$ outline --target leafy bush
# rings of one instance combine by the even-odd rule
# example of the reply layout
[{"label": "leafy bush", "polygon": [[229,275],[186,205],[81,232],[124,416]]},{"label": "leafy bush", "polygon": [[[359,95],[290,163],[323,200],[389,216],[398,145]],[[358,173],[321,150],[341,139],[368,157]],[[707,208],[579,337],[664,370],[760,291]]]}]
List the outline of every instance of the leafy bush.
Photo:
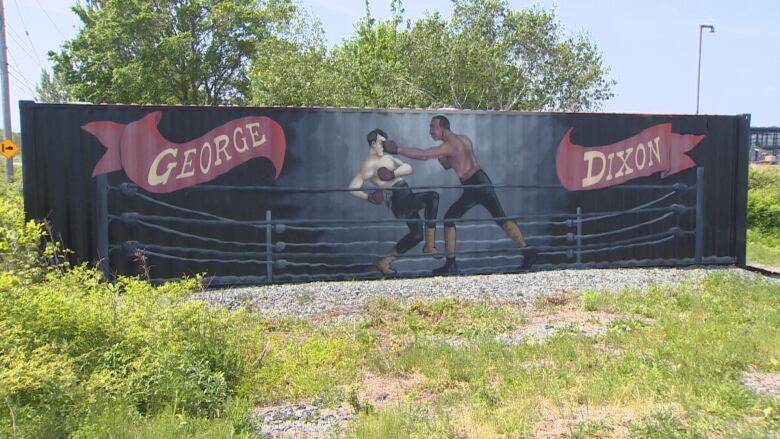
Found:
[{"label": "leafy bush", "polygon": [[78,427],[78,421],[104,409],[106,402],[131,408],[141,415],[153,415],[169,411],[191,416],[220,417],[248,369],[247,353],[254,333],[243,327],[253,319],[246,313],[229,314],[226,310],[210,309],[202,302],[185,300],[184,295],[198,285],[194,280],[156,287],[138,279],[122,278],[113,284],[100,281],[99,271],[80,265],[63,273],[50,271],[40,283],[25,284],[10,274],[0,275],[0,399],[6,400],[16,420],[0,418],[0,433],[17,423],[31,437],[59,437]]},{"label": "leafy bush", "polygon": [[748,211],[748,227],[765,234],[776,234],[780,233],[780,170],[773,168],[763,168],[751,167],[749,174]]},{"label": "leafy bush", "polygon": [[155,432],[166,431],[193,438],[201,432],[226,432],[227,437],[249,429],[248,410],[235,410],[237,390],[250,367],[249,351],[260,343],[255,339],[261,336],[257,319],[246,313],[208,308],[203,302],[186,300],[186,295],[200,286],[196,278],[157,287],[136,278],[121,278],[113,283],[104,282],[97,268],[84,265],[71,268],[62,262],[60,246],[45,241],[47,234],[43,225],[24,221],[19,186],[3,183],[0,187],[1,202],[0,249],[4,271],[0,274],[0,406],[0,437],[58,438],[71,436],[155,437]]}]

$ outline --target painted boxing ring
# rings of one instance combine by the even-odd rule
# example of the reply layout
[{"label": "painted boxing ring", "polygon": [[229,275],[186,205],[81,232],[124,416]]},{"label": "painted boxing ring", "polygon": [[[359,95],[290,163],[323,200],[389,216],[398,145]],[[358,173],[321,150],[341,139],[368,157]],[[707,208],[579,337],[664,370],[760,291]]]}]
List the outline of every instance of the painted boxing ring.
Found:
[{"label": "painted boxing ring", "polygon": [[[257,274],[241,276],[206,275],[204,283],[214,286],[382,278],[372,262],[384,255],[396,242],[386,240],[333,240],[306,242],[287,242],[285,235],[315,231],[338,238],[358,229],[364,236],[375,230],[404,231],[408,219],[385,218],[372,221],[322,218],[302,219],[274,218],[272,210],[266,210],[260,220],[238,220],[161,201],[129,182],[111,187],[103,176],[97,179],[99,197],[99,245],[103,270],[107,277],[111,274],[110,260],[117,257],[138,258],[139,252],[153,264],[157,260],[176,261],[197,267],[201,264],[229,264],[256,267]],[[456,254],[461,265],[460,274],[501,273],[554,269],[734,264],[735,257],[704,257],[704,167],[696,168],[696,184],[642,185],[621,185],[620,190],[644,191],[652,194],[652,198],[625,210],[587,212],[578,206],[575,213],[559,212],[507,216],[503,218],[463,218],[451,220],[463,236],[473,229],[496,228],[495,220],[514,220],[523,229],[540,226],[562,230],[555,234],[527,235],[528,247],[517,249],[509,238],[459,240]],[[694,239],[694,254],[687,258],[673,258],[600,260],[599,256],[619,249],[660,246],[679,239]],[[110,228],[149,228],[197,243],[207,243],[210,248],[173,246],[152,242],[132,240],[112,243]],[[194,187],[198,191],[219,193],[232,191],[307,195],[352,191],[344,188],[207,185]],[[109,197],[136,199],[160,209],[169,211],[170,215],[152,215],[133,211],[109,212]],[[431,276],[431,270],[415,270],[409,266],[432,260],[431,255],[421,253],[418,246],[396,263],[399,277]],[[228,240],[202,234],[204,229],[227,228],[249,229],[263,236],[263,242]],[[510,189],[553,191],[559,188],[553,185],[491,185],[497,192]],[[416,186],[411,190],[461,190],[462,186]],[[609,219],[620,219],[621,227],[604,230],[597,225]],[[693,217],[694,228],[680,227],[680,218]],[[442,244],[440,233],[444,220],[437,219],[438,244]],[[683,203],[683,194],[692,194],[691,203]],[[176,278],[151,278],[155,282],[172,281]],[[534,251],[534,261],[526,261],[528,251]]]}]

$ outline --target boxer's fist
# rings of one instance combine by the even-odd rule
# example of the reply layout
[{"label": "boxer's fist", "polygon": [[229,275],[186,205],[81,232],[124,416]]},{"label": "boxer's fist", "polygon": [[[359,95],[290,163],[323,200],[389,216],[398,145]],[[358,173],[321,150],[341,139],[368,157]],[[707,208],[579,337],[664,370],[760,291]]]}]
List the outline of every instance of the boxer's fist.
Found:
[{"label": "boxer's fist", "polygon": [[383,142],[383,147],[385,152],[391,153],[393,154],[397,154],[399,146],[395,141],[388,139]]},{"label": "boxer's fist", "polygon": [[377,174],[379,178],[383,181],[390,181],[394,179],[396,177],[393,171],[385,167],[381,167],[377,170]]},{"label": "boxer's fist", "polygon": [[377,205],[381,204],[384,200],[383,192],[379,190],[378,190],[371,193],[368,198],[368,201],[372,203]]},{"label": "boxer's fist", "polygon": [[451,167],[451,165],[448,157],[441,157],[437,159],[441,165],[444,169],[450,169]]}]

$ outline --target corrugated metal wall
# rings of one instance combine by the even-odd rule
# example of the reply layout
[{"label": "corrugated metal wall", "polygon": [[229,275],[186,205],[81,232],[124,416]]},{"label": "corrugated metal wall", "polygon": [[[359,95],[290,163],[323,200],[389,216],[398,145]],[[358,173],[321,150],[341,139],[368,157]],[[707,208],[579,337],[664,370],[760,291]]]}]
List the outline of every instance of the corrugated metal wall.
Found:
[{"label": "corrugated metal wall", "polygon": [[[630,265],[686,265],[697,262],[744,264],[748,121],[747,116],[688,116],[403,110],[65,105],[21,103],[25,206],[28,218],[49,219],[66,246],[74,251],[74,262],[97,261],[108,251],[107,268],[112,274],[136,274],[138,265],[128,253],[136,242],[146,251],[152,278],[163,279],[204,272],[225,283],[378,277],[372,261],[388,251],[406,230],[387,208],[361,201],[344,191],[368,151],[366,133],[380,127],[401,145],[425,147],[436,145],[427,132],[432,115],[444,114],[450,119],[453,131],[471,138],[482,169],[490,176],[507,216],[517,216],[530,243],[542,252],[534,261],[534,268]],[[95,136],[80,128],[90,121],[110,121],[127,125],[155,111],[163,112],[157,128],[172,143],[184,143],[239,117],[268,116],[282,126],[286,140],[286,155],[279,179],[274,179],[275,167],[265,158],[251,159],[207,183],[168,193],[152,194],[134,186],[122,169],[96,178],[91,173],[106,149]],[[613,144],[663,122],[671,124],[673,133],[705,135],[689,154],[704,171],[703,227],[698,238],[703,242],[703,260],[695,260],[697,171],[694,167],[661,179],[658,173],[605,189],[569,192],[561,184],[556,173],[556,151],[567,130],[572,129],[572,142],[585,147]],[[509,272],[524,269],[523,255],[491,221],[467,222],[491,217],[479,206],[467,213],[457,231],[462,272]],[[455,173],[443,170],[436,160],[422,161],[398,157],[413,166],[414,174],[404,179],[413,187],[440,187],[439,226],[447,208],[462,193]],[[579,207],[584,219],[602,213],[626,211],[666,196],[657,206],[681,205],[689,209],[630,213],[582,222],[581,254],[555,254],[555,248],[571,249],[576,243],[576,220]],[[442,262],[421,254],[419,245],[395,265],[402,275],[425,275]],[[638,245],[669,231],[691,231],[656,244]],[[272,231],[265,225],[266,211],[272,215]],[[274,254],[269,256],[266,241],[269,231]],[[267,277],[267,261],[272,261],[272,278]],[[133,145],[142,154],[144,144]],[[213,216],[233,220],[219,222]]]}]

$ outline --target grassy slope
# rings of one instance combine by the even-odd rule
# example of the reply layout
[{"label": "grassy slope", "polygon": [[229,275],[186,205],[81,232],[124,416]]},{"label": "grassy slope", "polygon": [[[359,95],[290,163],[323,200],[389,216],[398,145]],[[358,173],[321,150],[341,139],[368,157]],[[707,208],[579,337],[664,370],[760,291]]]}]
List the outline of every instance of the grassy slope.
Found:
[{"label": "grassy slope", "polygon": [[[458,349],[419,336],[439,329],[440,316],[426,312],[428,324],[412,330],[408,318],[421,313],[409,308],[402,311],[397,323],[373,325],[366,330],[396,333],[412,332],[413,343],[396,353],[384,352],[373,368],[393,373],[423,373],[427,391],[436,395],[431,404],[432,418],[421,417],[419,413],[403,407],[394,412],[362,416],[357,431],[357,437],[399,437],[408,436],[477,437],[532,436],[546,417],[568,418],[566,435],[587,437],[623,431],[637,437],[668,437],[685,432],[686,437],[767,437],[780,432],[779,401],[753,395],[740,381],[744,370],[779,371],[780,363],[780,286],[721,275],[712,275],[701,288],[656,289],[647,294],[628,291],[615,294],[590,293],[578,299],[584,309],[636,314],[654,319],[650,325],[632,316],[612,323],[606,335],[590,339],[565,333],[544,344],[509,347],[495,342],[490,329],[472,336],[470,345]],[[471,326],[496,329],[504,325],[489,312],[471,322]],[[577,413],[612,413],[597,422],[577,417]]]}]

